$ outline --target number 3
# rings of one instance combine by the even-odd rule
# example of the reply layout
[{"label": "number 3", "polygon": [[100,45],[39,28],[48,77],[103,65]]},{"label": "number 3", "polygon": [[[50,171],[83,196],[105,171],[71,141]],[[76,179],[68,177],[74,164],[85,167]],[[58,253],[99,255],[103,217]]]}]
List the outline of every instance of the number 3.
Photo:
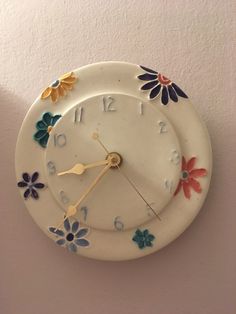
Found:
[{"label": "number 3", "polygon": [[114,226],[116,230],[121,231],[124,229],[124,225],[122,221],[119,219],[122,217],[117,216],[116,218],[115,216],[114,222]]}]

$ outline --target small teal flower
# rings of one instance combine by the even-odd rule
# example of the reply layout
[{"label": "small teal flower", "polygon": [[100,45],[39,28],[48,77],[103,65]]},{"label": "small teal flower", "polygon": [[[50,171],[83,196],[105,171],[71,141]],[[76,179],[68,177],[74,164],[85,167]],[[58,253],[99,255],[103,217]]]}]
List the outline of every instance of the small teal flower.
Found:
[{"label": "small teal flower", "polygon": [[153,246],[152,242],[155,238],[155,236],[149,233],[150,232],[146,229],[143,231],[142,231],[139,229],[137,229],[134,236],[133,236],[132,240],[137,243],[138,247],[141,249],[145,248],[146,247],[151,247]]},{"label": "small teal flower", "polygon": [[53,127],[56,123],[61,117],[61,115],[57,115],[53,116],[50,112],[43,113],[42,120],[40,120],[36,123],[36,127],[37,131],[34,135],[34,140],[38,142],[40,146],[42,146],[44,149],[47,145],[48,139],[49,139],[49,135]]}]

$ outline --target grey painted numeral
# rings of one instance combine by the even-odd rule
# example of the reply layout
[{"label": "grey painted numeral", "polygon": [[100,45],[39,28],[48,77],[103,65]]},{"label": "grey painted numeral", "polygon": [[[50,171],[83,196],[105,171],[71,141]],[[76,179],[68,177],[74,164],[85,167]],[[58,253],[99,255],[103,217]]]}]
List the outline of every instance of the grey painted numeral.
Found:
[{"label": "grey painted numeral", "polygon": [[116,218],[115,216],[114,222],[114,226],[117,231],[122,231],[124,228],[124,224],[121,220],[121,218],[122,217],[118,216]]},{"label": "grey painted numeral", "polygon": [[115,106],[114,105],[115,99],[110,96],[103,96],[103,106],[102,108],[103,112],[115,112],[116,110]]},{"label": "grey painted numeral", "polygon": [[180,162],[180,155],[178,151],[176,150],[172,150],[171,154],[170,161],[176,165],[178,165]]},{"label": "grey painted numeral", "polygon": [[56,167],[54,162],[50,161],[47,163],[47,167],[49,175],[54,175],[56,172]]},{"label": "grey painted numeral", "polygon": [[173,181],[171,180],[165,179],[164,184],[165,189],[169,191],[169,193],[172,193],[173,187]]},{"label": "grey painted numeral", "polygon": [[60,194],[60,198],[63,204],[68,204],[69,203],[69,199],[65,192],[62,190],[61,192],[60,190],[59,196]]},{"label": "grey painted numeral", "polygon": [[160,134],[165,133],[167,133],[168,132],[166,124],[166,122],[159,120],[161,121],[158,121],[159,128],[159,132]]},{"label": "grey painted numeral", "polygon": [[74,121],[75,123],[79,123],[82,122],[83,110],[84,110],[82,106],[80,106],[75,109]]},{"label": "grey painted numeral", "polygon": [[88,208],[85,206],[84,206],[80,208],[80,211],[83,212],[83,218],[85,222],[87,219],[88,212]]},{"label": "grey painted numeral", "polygon": [[66,136],[65,134],[54,134],[54,146],[57,147],[63,147],[65,146],[67,141]]}]

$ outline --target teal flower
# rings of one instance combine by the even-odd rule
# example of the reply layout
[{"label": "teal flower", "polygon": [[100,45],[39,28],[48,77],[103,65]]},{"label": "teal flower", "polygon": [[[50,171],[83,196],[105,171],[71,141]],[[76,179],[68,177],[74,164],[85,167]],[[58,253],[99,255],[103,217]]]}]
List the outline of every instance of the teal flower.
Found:
[{"label": "teal flower", "polygon": [[142,231],[139,229],[137,229],[134,236],[133,236],[132,240],[137,243],[138,247],[141,249],[145,248],[146,247],[151,247],[153,246],[152,242],[155,238],[155,236],[149,233],[150,232],[146,229],[143,231]]},{"label": "teal flower", "polygon": [[34,140],[38,142],[40,146],[42,146],[44,149],[47,145],[48,139],[49,139],[49,135],[53,127],[56,123],[61,117],[61,115],[57,115],[53,116],[50,112],[43,113],[42,120],[40,120],[36,123],[36,127],[37,131],[34,135]]}]

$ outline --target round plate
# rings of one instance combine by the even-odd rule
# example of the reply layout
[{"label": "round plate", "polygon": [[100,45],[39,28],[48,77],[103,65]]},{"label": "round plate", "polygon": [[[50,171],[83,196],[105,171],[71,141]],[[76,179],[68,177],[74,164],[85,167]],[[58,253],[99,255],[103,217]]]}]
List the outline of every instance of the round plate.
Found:
[{"label": "round plate", "polygon": [[[19,189],[29,212],[35,221],[44,232],[58,244],[87,257],[105,260],[124,260],[138,258],[154,252],[162,248],[179,236],[191,223],[199,211],[206,197],[210,182],[212,166],[212,156],[209,136],[206,128],[189,101],[187,95],[173,82],[158,72],[142,66],[121,62],[103,62],[86,66],[73,71],[62,76],[43,91],[33,104],[27,114],[20,130],[16,147],[16,174]],[[168,121],[171,133],[169,144],[174,143],[179,151],[173,150],[169,160],[177,165],[172,181],[166,179],[165,188],[171,193],[163,201],[161,215],[161,221],[152,215],[137,227],[132,226],[132,221],[127,229],[120,231],[109,230],[105,222],[101,227],[95,219],[88,228],[84,219],[68,219],[64,225],[56,228],[62,218],[63,210],[67,203],[66,196],[60,191],[61,202],[65,204],[61,207],[53,189],[53,179],[49,176],[55,172],[55,167],[52,161],[53,152],[50,152],[52,145],[64,145],[65,140],[61,134],[60,127],[63,121],[62,117],[71,120],[70,113],[74,107],[81,110],[77,105],[104,95],[109,98],[115,95],[121,98],[125,95],[131,102],[136,99],[145,104],[149,105],[158,112],[160,117],[165,117],[157,121],[160,134],[167,132],[164,120]],[[86,219],[86,208],[82,208],[82,213]],[[77,112],[77,119],[81,118],[81,112]]]}]

